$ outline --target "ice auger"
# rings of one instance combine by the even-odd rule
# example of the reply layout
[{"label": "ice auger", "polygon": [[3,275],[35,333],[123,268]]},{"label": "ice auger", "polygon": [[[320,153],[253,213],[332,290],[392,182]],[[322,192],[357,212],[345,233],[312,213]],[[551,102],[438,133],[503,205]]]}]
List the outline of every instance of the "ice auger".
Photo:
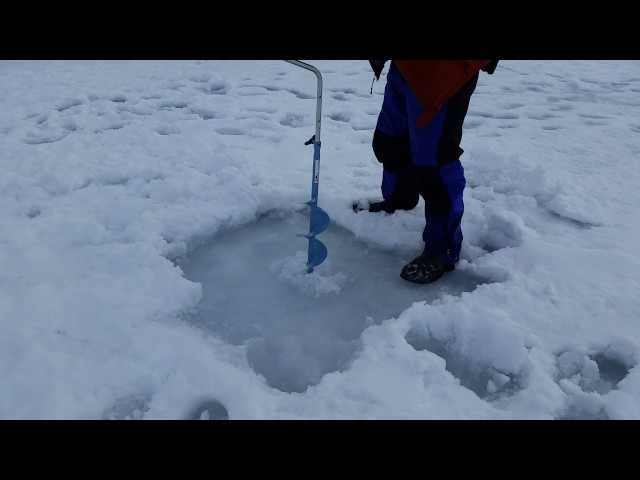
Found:
[{"label": "ice auger", "polygon": [[309,233],[297,235],[308,239],[307,273],[311,273],[315,267],[321,264],[327,257],[328,254],[326,246],[315,236],[326,230],[330,223],[330,219],[327,213],[318,206],[318,190],[319,182],[320,150],[321,144],[320,140],[321,122],[322,90],[322,76],[318,69],[306,63],[296,60],[285,60],[288,62],[313,72],[317,78],[317,92],[316,121],[315,134],[305,144],[314,146],[311,198],[306,204],[310,206],[310,216]]}]

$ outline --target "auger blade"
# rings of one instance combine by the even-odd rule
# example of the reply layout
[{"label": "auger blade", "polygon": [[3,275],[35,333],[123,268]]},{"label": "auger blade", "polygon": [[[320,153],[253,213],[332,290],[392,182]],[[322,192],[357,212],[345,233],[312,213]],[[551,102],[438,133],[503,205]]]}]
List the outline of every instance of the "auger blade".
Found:
[{"label": "auger blade", "polygon": [[309,238],[308,260],[307,263],[307,272],[310,273],[313,271],[313,268],[319,265],[327,258],[328,252],[326,246],[319,240],[314,237]]},{"label": "auger blade", "polygon": [[330,218],[326,211],[316,206],[312,206],[310,216],[310,235],[315,235],[319,234],[323,232],[329,227],[330,223]]}]

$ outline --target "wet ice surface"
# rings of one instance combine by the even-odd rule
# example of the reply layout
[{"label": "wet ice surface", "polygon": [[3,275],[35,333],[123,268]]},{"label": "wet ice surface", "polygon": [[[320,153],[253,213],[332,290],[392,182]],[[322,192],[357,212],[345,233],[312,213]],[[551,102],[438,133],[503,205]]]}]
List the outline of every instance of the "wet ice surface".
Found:
[{"label": "wet ice surface", "polygon": [[187,278],[202,285],[202,298],[197,308],[186,316],[187,321],[235,345],[246,345],[248,357],[253,369],[264,376],[271,387],[288,392],[301,392],[311,385],[317,384],[325,373],[345,369],[360,346],[359,335],[369,326],[397,316],[413,302],[430,302],[445,295],[455,295],[473,290],[482,280],[458,269],[431,285],[415,285],[402,280],[399,275],[402,266],[411,260],[367,245],[342,228],[333,225],[316,237],[328,247],[328,258],[309,275],[306,271],[307,239],[295,236],[309,231],[308,217],[305,212],[285,215],[270,214],[249,225],[222,233],[190,252],[178,262]]}]

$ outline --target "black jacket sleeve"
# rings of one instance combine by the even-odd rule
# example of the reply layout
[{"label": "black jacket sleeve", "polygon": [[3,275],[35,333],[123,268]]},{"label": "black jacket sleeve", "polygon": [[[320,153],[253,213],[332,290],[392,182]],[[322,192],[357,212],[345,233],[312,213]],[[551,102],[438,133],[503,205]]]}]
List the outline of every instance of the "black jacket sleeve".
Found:
[{"label": "black jacket sleeve", "polygon": [[482,68],[482,72],[483,71],[491,75],[492,74],[493,74],[496,68],[499,61],[500,60],[491,60],[489,64]]},{"label": "black jacket sleeve", "polygon": [[373,70],[375,76],[378,81],[379,79],[382,71],[387,60],[369,60],[369,62]]}]

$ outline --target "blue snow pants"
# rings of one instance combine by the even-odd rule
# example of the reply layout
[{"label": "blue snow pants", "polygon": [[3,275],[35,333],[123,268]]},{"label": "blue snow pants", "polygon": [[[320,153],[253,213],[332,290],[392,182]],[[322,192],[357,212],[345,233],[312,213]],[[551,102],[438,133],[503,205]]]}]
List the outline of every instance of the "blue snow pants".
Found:
[{"label": "blue snow pants", "polygon": [[463,237],[460,223],[464,212],[463,193],[466,183],[463,168],[459,160],[463,152],[461,148],[462,128],[471,97],[477,84],[478,74],[473,77],[444,105],[436,116],[421,129],[415,123],[424,110],[392,61],[387,75],[383,102],[374,134],[372,146],[377,159],[383,166],[381,189],[386,211],[391,213],[397,209],[414,209],[421,195],[425,203],[425,225],[422,236],[425,246],[424,254],[428,256],[443,255],[447,264],[453,264],[459,260]]}]

